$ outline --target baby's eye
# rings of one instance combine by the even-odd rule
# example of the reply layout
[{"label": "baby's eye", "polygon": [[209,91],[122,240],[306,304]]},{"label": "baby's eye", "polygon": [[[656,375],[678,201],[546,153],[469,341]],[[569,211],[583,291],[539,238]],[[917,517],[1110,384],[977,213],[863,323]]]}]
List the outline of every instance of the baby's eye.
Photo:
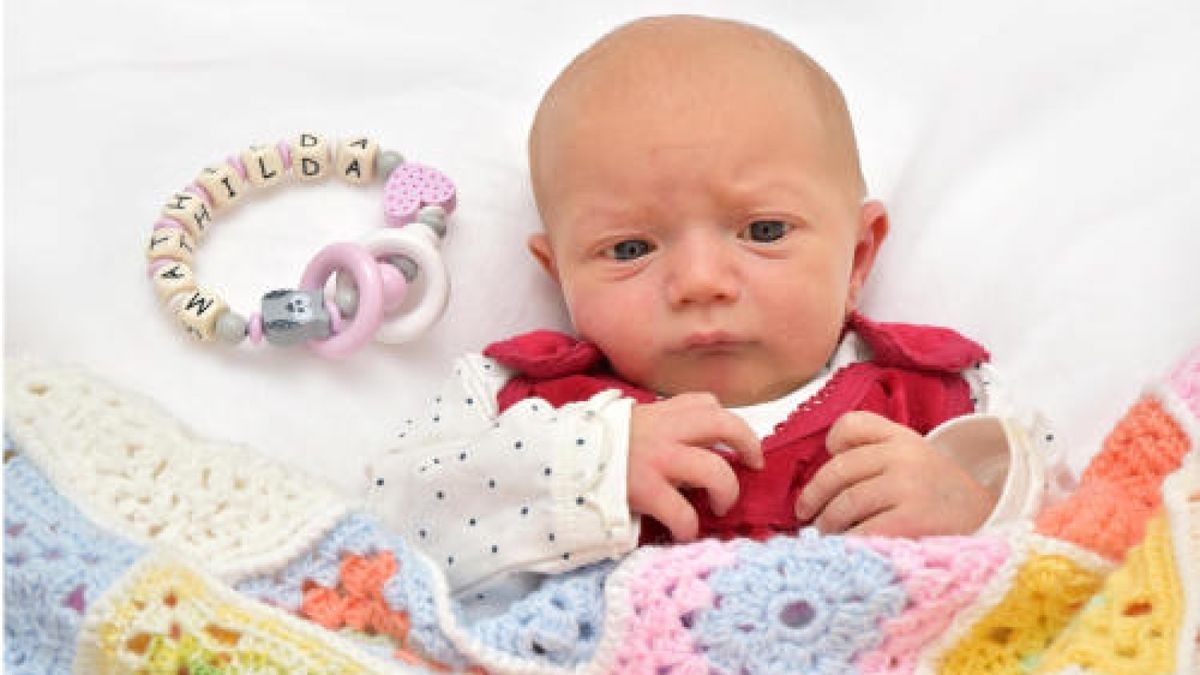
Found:
[{"label": "baby's eye", "polygon": [[773,242],[783,237],[790,229],[790,225],[784,221],[774,220],[759,220],[751,223],[739,236],[752,241],[762,243]]},{"label": "baby's eye", "polygon": [[650,244],[643,240],[631,240],[619,241],[608,250],[611,257],[617,260],[632,260],[648,254],[652,249]]}]

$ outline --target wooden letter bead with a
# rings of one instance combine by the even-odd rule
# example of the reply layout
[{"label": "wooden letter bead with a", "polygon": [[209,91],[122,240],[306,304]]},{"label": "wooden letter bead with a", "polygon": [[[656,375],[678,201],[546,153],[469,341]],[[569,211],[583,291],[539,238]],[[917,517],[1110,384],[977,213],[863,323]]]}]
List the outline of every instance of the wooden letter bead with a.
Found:
[{"label": "wooden letter bead with a", "polygon": [[183,262],[171,261],[157,269],[153,276],[156,293],[161,301],[165,301],[177,294],[196,290],[195,279],[190,267]]},{"label": "wooden letter bead with a", "polygon": [[337,172],[342,179],[353,184],[364,184],[370,182],[374,176],[375,159],[378,152],[378,143],[368,138],[361,137],[343,140],[337,148]]}]

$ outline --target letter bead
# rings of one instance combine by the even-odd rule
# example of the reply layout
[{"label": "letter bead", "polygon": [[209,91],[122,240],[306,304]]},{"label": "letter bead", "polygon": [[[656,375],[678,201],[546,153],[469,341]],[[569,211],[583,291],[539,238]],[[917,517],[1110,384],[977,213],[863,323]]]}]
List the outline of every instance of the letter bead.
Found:
[{"label": "letter bead", "polygon": [[228,310],[227,304],[217,295],[204,289],[197,288],[188,295],[184,295],[176,314],[186,331],[195,338],[202,341],[211,341],[214,337],[216,326],[220,315]]},{"label": "letter bead", "polygon": [[240,158],[245,167],[249,182],[256,188],[266,188],[277,184],[283,180],[286,170],[281,153],[275,145],[254,145],[241,153]]},{"label": "letter bead", "polygon": [[301,181],[316,181],[324,178],[330,173],[331,165],[329,144],[325,138],[315,134],[307,133],[302,133],[290,142],[293,174]]},{"label": "letter bead", "polygon": [[214,210],[219,211],[239,201],[248,190],[246,182],[234,168],[225,163],[204,167],[195,182],[209,195]]},{"label": "letter bead", "polygon": [[181,262],[173,261],[162,266],[154,273],[153,278],[154,286],[160,300],[165,302],[173,296],[179,293],[194,291],[196,287],[194,274],[188,265]]},{"label": "letter bead", "polygon": [[193,193],[182,191],[173,194],[163,209],[162,214],[181,224],[191,235],[197,241],[202,240],[212,220],[212,216],[208,206],[202,198]]},{"label": "letter bead", "polygon": [[344,180],[353,184],[365,184],[373,181],[376,156],[379,148],[378,143],[365,137],[357,137],[342,140],[339,144],[337,150],[336,166],[338,175]]},{"label": "letter bead", "polygon": [[191,263],[195,250],[194,241],[184,229],[177,227],[166,227],[152,231],[147,249],[147,260],[170,259],[185,263]]}]

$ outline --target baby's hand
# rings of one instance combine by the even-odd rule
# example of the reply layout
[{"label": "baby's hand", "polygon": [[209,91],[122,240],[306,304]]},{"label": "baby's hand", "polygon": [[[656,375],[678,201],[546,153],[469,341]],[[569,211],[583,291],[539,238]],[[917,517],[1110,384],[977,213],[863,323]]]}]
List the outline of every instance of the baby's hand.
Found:
[{"label": "baby's hand", "polygon": [[996,499],[950,458],[935,449],[913,430],[873,413],[859,411],[845,414],[831,427],[826,443],[832,458],[820,468],[797,500],[796,511],[798,519],[807,520],[816,515],[814,523],[822,533],[849,533],[908,537],[972,533],[985,521]]},{"label": "baby's hand", "polygon": [[632,511],[653,517],[669,529],[676,541],[690,541],[698,535],[699,521],[695,510],[679,491],[680,487],[706,488],[713,512],[719,515],[724,514],[736,501],[739,489],[735,474],[726,461],[706,448],[721,442],[734,450],[744,464],[756,469],[764,466],[760,441],[744,421],[721,407],[715,396],[707,393],[685,393],[659,402],[634,406],[631,416],[628,473],[628,501]]}]

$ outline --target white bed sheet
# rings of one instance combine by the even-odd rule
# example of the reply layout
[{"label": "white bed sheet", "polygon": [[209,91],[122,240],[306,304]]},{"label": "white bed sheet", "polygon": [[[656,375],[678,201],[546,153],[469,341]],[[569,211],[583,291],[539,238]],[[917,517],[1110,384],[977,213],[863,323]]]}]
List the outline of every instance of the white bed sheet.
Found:
[{"label": "white bed sheet", "polygon": [[[528,189],[523,142],[540,92],[570,57],[609,28],[640,15],[683,11],[740,18],[772,28],[809,51],[843,84],[855,118],[871,193],[890,204],[893,229],[869,286],[865,308],[877,319],[949,324],[986,343],[1018,395],[1053,418],[1077,469],[1097,449],[1102,433],[1145,384],[1200,339],[1196,254],[1200,247],[1200,11],[1196,3],[1006,1],[981,3],[551,2],[460,3],[243,1],[167,2],[42,0],[5,3],[5,142],[4,285],[6,354],[78,363],[158,400],[200,435],[246,444],[305,467],[351,494],[361,488],[363,460],[447,373],[451,357],[522,329],[566,326],[551,287],[524,252],[523,238],[538,225]],[[443,168],[459,185],[459,206],[444,248],[455,286],[445,319],[417,343],[371,347],[344,361],[328,362],[303,351],[199,345],[187,340],[160,309],[146,277],[143,248],[161,204],[205,165],[254,142],[273,141],[306,129],[332,135],[367,133],[412,159]],[[294,285],[312,253],[332,241],[355,239],[379,224],[378,189],[351,188],[335,182],[262,194],[219,220],[198,254],[197,275],[247,315],[265,290]]]}]

